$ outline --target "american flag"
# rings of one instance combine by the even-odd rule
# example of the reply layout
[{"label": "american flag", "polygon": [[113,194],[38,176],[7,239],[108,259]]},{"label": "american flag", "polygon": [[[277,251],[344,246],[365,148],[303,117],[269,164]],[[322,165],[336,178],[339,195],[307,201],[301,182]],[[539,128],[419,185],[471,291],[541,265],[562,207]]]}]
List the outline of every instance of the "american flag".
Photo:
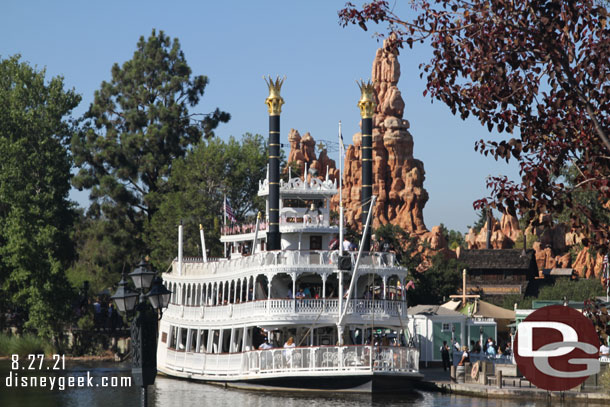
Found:
[{"label": "american flag", "polygon": [[236,219],[232,210],[225,196],[224,205],[224,210],[226,215],[232,223],[236,221]]}]

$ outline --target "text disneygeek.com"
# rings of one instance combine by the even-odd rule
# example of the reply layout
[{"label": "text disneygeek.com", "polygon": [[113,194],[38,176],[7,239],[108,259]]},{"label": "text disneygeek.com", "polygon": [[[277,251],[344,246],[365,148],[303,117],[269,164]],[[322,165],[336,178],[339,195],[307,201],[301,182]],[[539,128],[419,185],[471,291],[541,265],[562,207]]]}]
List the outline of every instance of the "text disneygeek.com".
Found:
[{"label": "text disneygeek.com", "polygon": [[45,355],[41,354],[30,354],[24,357],[14,354],[11,357],[11,368],[8,374],[2,381],[3,387],[9,388],[46,388],[50,390],[57,390],[62,391],[68,388],[85,388],[98,387],[102,388],[131,387],[132,383],[132,378],[128,376],[92,376],[89,371],[72,376],[48,375],[36,375],[36,372],[52,372],[65,371],[65,355],[53,355],[50,361],[45,359]]}]

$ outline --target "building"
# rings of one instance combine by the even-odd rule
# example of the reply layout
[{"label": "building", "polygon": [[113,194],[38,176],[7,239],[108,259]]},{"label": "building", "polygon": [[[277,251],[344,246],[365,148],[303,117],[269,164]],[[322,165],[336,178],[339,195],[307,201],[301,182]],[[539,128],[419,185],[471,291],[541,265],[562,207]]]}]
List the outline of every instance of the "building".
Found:
[{"label": "building", "polygon": [[408,308],[408,329],[412,334],[420,353],[420,363],[425,365],[441,363],[440,348],[445,340],[450,346],[454,338],[461,346],[466,345],[470,347],[470,341],[479,341],[481,336],[485,339],[490,337],[496,340],[497,336],[497,329],[495,321],[490,318],[470,318],[459,312],[437,305],[419,305]]},{"label": "building", "polygon": [[510,294],[527,294],[529,283],[539,275],[534,250],[510,249],[483,249],[481,250],[460,250],[458,260],[467,268],[467,284],[469,293],[490,296],[500,296]]}]

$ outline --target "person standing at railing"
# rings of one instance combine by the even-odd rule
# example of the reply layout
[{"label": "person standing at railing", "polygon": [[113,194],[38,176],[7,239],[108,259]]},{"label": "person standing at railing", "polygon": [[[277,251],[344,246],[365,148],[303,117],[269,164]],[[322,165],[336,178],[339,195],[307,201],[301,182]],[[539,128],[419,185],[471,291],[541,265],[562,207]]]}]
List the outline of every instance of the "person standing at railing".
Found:
[{"label": "person standing at railing", "polygon": [[600,347],[599,350],[599,356],[602,357],[606,357],[610,356],[610,348],[605,344],[607,343],[602,342]]},{"label": "person standing at railing", "polygon": [[292,368],[292,356],[296,345],[293,337],[289,337],[289,338],[283,347],[285,348],[284,355],[286,359],[287,365]]}]

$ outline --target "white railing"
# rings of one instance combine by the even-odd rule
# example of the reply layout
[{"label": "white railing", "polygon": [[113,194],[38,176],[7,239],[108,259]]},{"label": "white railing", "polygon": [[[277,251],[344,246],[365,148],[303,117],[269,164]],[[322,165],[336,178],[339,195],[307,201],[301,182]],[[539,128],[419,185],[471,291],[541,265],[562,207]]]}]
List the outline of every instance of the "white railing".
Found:
[{"label": "white railing", "polygon": [[[338,261],[338,251],[321,250],[315,251],[283,250],[285,251],[276,251],[262,252],[229,260],[210,261],[205,264],[194,257],[192,263],[189,258],[183,260],[183,276],[197,276],[209,274],[228,273],[250,269],[259,269],[265,267],[279,266],[298,267],[323,267],[336,269]],[[380,252],[363,252],[360,264],[362,268],[385,268],[398,266],[394,253]],[[357,252],[349,252],[345,254],[351,256],[352,266],[355,264]],[[174,259],[173,270],[177,274],[178,261]]]},{"label": "white railing", "polygon": [[210,376],[246,376],[306,372],[336,372],[363,371],[417,373],[419,369],[419,352],[416,348],[402,347],[385,347],[357,345],[358,346],[331,346],[284,348],[250,351],[241,353],[223,354],[190,353],[167,349],[166,363],[169,368],[179,371],[192,372]]},{"label": "white railing", "polygon": [[[275,299],[251,301],[242,303],[214,306],[182,306],[170,303],[164,314],[170,317],[188,320],[220,321],[229,319],[236,320],[271,317],[292,316],[298,315],[306,317],[317,318],[318,316],[335,317],[339,316],[339,300],[335,299]],[[397,317],[403,317],[408,313],[405,301],[386,300],[352,299],[348,302],[344,300],[344,305],[347,309],[347,315],[367,315],[372,318]]]}]

